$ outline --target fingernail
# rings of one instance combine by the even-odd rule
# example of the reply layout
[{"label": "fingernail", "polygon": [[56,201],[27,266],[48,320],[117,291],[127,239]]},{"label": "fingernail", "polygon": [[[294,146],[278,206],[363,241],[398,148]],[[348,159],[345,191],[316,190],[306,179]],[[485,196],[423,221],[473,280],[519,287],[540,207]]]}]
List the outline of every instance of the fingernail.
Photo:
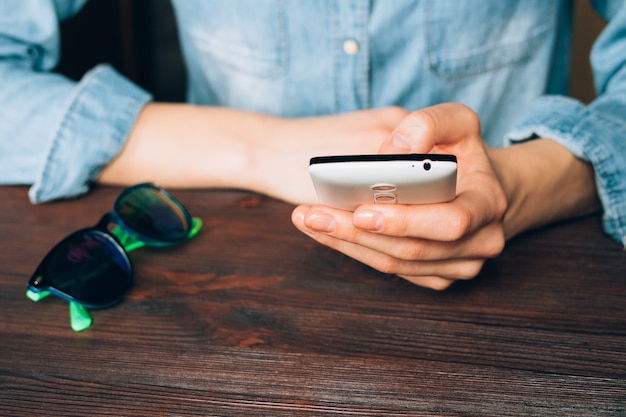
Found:
[{"label": "fingernail", "polygon": [[317,211],[312,213],[306,217],[306,226],[319,232],[326,233],[331,233],[335,231],[336,225],[335,219],[327,213]]},{"label": "fingernail", "polygon": [[304,224],[304,220],[305,218],[304,211],[299,207],[297,207],[293,210],[292,214],[291,219],[292,217],[292,222],[297,224],[301,223]]},{"label": "fingernail", "polygon": [[354,220],[354,225],[359,228],[364,230],[377,231],[381,230],[384,223],[384,219],[378,212],[366,210],[356,212]]},{"label": "fingernail", "polygon": [[402,152],[410,151],[411,147],[411,143],[410,142],[405,136],[398,134],[394,134],[389,138],[389,142],[397,151]]}]

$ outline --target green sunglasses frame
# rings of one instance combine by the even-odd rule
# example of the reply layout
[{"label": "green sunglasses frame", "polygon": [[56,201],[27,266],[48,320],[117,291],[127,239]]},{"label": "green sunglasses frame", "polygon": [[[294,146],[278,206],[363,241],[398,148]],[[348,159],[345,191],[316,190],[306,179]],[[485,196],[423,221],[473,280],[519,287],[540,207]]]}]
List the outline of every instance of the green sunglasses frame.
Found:
[{"label": "green sunglasses frame", "polygon": [[[74,301],[68,301],[69,307],[70,324],[72,329],[76,332],[81,332],[91,327],[93,320],[87,308],[79,303]],[[146,246],[146,242],[136,238],[125,232],[121,226],[117,225],[110,232],[118,241],[123,249],[127,254],[135,250]],[[202,219],[195,217],[191,217],[192,223],[189,231],[187,235],[187,239],[191,239],[197,235],[202,227]],[[37,292],[28,289],[26,293],[26,297],[35,302],[37,302],[51,295],[51,292],[44,290]],[[128,188],[127,190],[145,185],[149,185],[163,192],[167,196],[177,202],[173,197],[159,188],[151,184],[141,184]]]}]

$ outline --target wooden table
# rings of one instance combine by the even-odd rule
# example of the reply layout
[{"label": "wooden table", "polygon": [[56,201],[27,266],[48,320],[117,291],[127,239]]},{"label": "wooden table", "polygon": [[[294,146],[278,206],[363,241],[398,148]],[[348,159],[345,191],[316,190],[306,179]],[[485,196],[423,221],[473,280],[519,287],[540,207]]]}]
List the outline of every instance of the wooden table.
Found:
[{"label": "wooden table", "polygon": [[27,187],[0,187],[0,396],[0,416],[336,416],[514,416],[626,416],[626,252],[602,233],[597,216],[530,233],[509,243],[502,256],[487,263],[479,278],[441,293],[413,286],[396,277],[386,276],[313,242],[290,225],[290,205],[247,193],[223,191],[172,191],[194,215],[204,219],[204,228],[194,241],[170,249],[139,249],[131,255],[136,270],[134,287],[123,302],[112,309],[93,311],[94,327],[79,334],[69,328],[67,303],[53,296],[34,304],[24,296],[26,283],[39,261],[56,242],[74,230],[94,224],[111,206],[120,189],[102,187],[79,199],[36,206],[27,203]]}]

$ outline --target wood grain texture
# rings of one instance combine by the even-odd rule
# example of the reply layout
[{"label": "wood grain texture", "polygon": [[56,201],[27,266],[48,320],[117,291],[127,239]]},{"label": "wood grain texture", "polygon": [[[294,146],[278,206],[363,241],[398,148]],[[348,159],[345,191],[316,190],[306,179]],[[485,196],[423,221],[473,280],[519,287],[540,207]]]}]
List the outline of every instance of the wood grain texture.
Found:
[{"label": "wood grain texture", "polygon": [[601,232],[599,217],[591,217],[530,233],[509,243],[502,256],[487,263],[479,277],[443,292],[429,291],[375,271],[311,241],[290,225],[290,205],[247,193],[231,191],[173,191],[194,216],[202,217],[205,227],[194,240],[175,248],[138,250],[130,254],[135,268],[135,284],[125,300],[114,308],[92,312],[95,325],[88,331],[74,334],[69,327],[67,304],[52,296],[35,304],[24,297],[26,282],[39,261],[55,243],[71,231],[94,224],[111,206],[120,189],[102,187],[79,199],[35,206],[28,203],[26,187],[0,187],[0,305],[0,416],[416,416],[433,415],[456,416],[613,416],[626,415],[626,253]]}]

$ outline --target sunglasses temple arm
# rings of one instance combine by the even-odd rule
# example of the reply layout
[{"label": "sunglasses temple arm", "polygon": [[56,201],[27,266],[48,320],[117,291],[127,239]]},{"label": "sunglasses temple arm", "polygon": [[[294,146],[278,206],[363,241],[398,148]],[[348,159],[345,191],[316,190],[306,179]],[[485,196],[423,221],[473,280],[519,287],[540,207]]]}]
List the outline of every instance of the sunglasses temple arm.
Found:
[{"label": "sunglasses temple arm", "polygon": [[189,240],[190,239],[191,239],[197,235],[202,227],[203,224],[201,219],[197,217],[193,217],[192,220],[192,225],[190,230],[187,236]]},{"label": "sunglasses temple arm", "polygon": [[[86,308],[74,302],[69,302],[69,307],[70,323],[73,330],[79,332],[88,329],[92,323],[92,318]],[[37,302],[51,294],[47,291],[35,292],[31,290],[27,290],[26,295],[31,301]]]},{"label": "sunglasses temple arm", "polygon": [[79,332],[87,329],[91,326],[92,322],[92,318],[86,308],[74,302],[69,302],[69,307],[70,323],[72,328],[75,332]]}]

